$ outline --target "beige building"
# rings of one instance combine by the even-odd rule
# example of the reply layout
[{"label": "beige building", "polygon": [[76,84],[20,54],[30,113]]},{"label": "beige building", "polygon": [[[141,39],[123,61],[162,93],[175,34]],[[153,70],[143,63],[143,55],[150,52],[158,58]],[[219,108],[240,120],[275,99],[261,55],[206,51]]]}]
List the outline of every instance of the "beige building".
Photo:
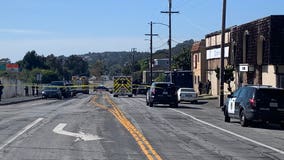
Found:
[{"label": "beige building", "polygon": [[205,93],[206,73],[206,59],[205,44],[205,40],[200,40],[202,41],[195,42],[192,47],[191,50],[192,69],[193,73],[193,84],[194,90],[198,92],[200,95],[199,90],[199,85],[200,81],[202,83],[204,87],[203,88],[202,93]]},{"label": "beige building", "polygon": [[[205,38],[206,44],[206,53],[207,71],[206,69],[207,80],[211,81],[211,94],[214,95],[219,95],[219,78],[216,77],[216,73],[215,69],[220,68],[221,47],[221,31],[217,31],[219,32],[214,32],[206,35],[206,40]],[[225,51],[224,60],[224,66],[226,67],[228,64],[228,58],[230,54],[230,49],[231,29],[227,29],[225,33],[225,48],[224,46]],[[228,86],[225,82],[224,87],[224,91],[225,95],[230,93],[228,90]],[[235,82],[230,83],[232,90],[235,90],[236,86]]]}]

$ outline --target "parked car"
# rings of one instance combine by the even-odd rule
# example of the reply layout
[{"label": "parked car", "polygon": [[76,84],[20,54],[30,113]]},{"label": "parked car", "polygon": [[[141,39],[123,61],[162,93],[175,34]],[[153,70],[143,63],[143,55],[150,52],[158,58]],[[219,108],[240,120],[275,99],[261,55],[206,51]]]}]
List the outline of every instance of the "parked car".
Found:
[{"label": "parked car", "polygon": [[149,101],[150,97],[149,99],[150,95],[150,86],[147,86],[146,91],[146,105],[149,106]]},{"label": "parked car", "polygon": [[196,93],[193,88],[179,88],[177,92],[178,98],[178,102],[184,101],[188,102],[197,103],[198,101],[197,91]]},{"label": "parked car", "polygon": [[94,91],[109,91],[109,89],[103,85],[100,85],[96,87],[95,86]]},{"label": "parked car", "polygon": [[276,88],[269,86],[259,85],[261,86],[246,86],[242,87],[237,90],[231,95],[229,95],[223,109],[225,117],[225,122],[230,122],[230,118],[235,118],[240,119],[241,126],[248,126],[251,122],[256,121],[267,122],[280,123],[282,128],[284,128],[284,89]]},{"label": "parked car", "polygon": [[52,86],[46,86],[48,87],[44,87],[42,91],[42,98],[53,98],[62,99],[63,96],[61,91],[60,88]]},{"label": "parked car", "polygon": [[[173,107],[177,107],[178,105],[177,92],[176,88],[174,84],[169,82],[153,82],[148,92],[149,95],[148,96],[149,106],[152,107],[155,105],[162,104],[168,104]],[[147,102],[147,97],[146,100]]]},{"label": "parked car", "polygon": [[73,91],[68,84],[63,81],[52,81],[50,84],[50,85],[58,87],[61,91],[61,92],[64,97],[64,98],[68,98],[72,96],[73,92],[72,94]]}]

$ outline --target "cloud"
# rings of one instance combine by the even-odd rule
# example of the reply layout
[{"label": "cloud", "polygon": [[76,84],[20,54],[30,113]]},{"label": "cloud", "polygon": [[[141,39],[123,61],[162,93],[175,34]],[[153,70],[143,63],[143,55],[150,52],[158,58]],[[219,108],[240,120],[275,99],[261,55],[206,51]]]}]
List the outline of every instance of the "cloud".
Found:
[{"label": "cloud", "polygon": [[49,34],[52,32],[37,30],[32,30],[16,29],[0,29],[0,33],[16,34]]}]

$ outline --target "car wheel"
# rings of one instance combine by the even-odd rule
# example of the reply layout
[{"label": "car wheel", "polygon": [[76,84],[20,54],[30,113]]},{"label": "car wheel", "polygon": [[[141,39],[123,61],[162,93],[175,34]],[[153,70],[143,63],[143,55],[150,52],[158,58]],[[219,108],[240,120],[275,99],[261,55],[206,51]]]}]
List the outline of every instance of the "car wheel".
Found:
[{"label": "car wheel", "polygon": [[149,106],[152,107],[154,106],[152,102],[149,102]]},{"label": "car wheel", "polygon": [[175,104],[170,104],[170,108],[171,107],[177,108],[178,107],[178,103],[173,103]]},{"label": "car wheel", "polygon": [[149,102],[146,101],[146,105],[149,106]]},{"label": "car wheel", "polygon": [[230,122],[230,118],[228,114],[227,107],[225,107],[224,114],[225,118],[224,119],[225,122]]},{"label": "car wheel", "polygon": [[242,127],[247,127],[249,124],[249,120],[247,120],[247,118],[245,116],[244,110],[242,110],[240,116],[240,123]]}]

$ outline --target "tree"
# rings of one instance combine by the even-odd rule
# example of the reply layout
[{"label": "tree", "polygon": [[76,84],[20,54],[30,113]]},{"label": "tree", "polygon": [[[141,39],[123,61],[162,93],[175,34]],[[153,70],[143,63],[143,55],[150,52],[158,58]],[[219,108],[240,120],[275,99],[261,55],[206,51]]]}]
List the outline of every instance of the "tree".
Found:
[{"label": "tree", "polygon": [[180,54],[174,57],[174,64],[173,64],[175,68],[185,70],[191,70],[191,58],[190,54],[191,54],[189,49],[183,48],[183,52]]},{"label": "tree", "polygon": [[[228,91],[232,92],[232,87],[231,89],[230,82],[233,81],[234,81],[234,73],[233,75],[234,67],[231,65],[227,65],[224,70],[224,82],[228,84]],[[217,79],[219,79],[220,75],[220,69],[218,66],[215,70]]]},{"label": "tree", "polygon": [[43,56],[39,56],[34,50],[32,51],[27,52],[23,59],[22,64],[24,69],[31,70],[35,68],[47,69],[45,68],[47,68],[45,64],[45,57]]},{"label": "tree", "polygon": [[68,57],[64,63],[64,66],[67,70],[68,71],[63,74],[65,74],[69,73],[71,76],[75,75],[84,76],[82,75],[87,76],[89,76],[88,63],[87,61],[86,61],[81,57],[77,55],[72,55]]}]

